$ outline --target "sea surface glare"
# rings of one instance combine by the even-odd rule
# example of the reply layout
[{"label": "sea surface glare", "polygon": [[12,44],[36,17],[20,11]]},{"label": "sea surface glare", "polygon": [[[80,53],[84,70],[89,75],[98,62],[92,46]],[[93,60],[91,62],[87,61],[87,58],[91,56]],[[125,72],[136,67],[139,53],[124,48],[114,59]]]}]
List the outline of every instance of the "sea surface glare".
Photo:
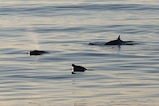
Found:
[{"label": "sea surface glare", "polygon": [[[0,84],[0,106],[159,106],[159,0],[13,0],[0,0]],[[110,46],[98,45],[89,45],[90,42],[107,42],[116,39],[120,35],[122,40],[139,42],[135,45]],[[91,69],[83,73],[71,74],[71,64],[76,64]],[[43,50],[50,53],[36,56],[31,56],[27,53],[32,50]]]}]

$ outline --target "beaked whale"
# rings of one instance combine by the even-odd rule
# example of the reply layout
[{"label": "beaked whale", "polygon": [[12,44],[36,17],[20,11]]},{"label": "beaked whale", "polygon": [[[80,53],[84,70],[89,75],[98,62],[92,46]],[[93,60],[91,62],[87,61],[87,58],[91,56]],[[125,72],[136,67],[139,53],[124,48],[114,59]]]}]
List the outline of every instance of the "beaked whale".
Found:
[{"label": "beaked whale", "polygon": [[42,55],[48,53],[47,51],[39,50],[33,50],[29,52],[30,56],[33,55]]},{"label": "beaked whale", "polygon": [[113,40],[105,43],[104,45],[133,45],[132,41],[124,41],[120,39],[120,34],[116,40]]},{"label": "beaked whale", "polygon": [[72,64],[72,74],[77,74],[74,72],[85,72],[87,69],[86,68],[82,66],[78,66],[74,64]]},{"label": "beaked whale", "polygon": [[133,41],[124,41],[120,39],[120,34],[116,40],[112,40],[108,42],[97,42],[89,43],[89,45],[119,45],[117,46],[124,45],[132,45],[139,44]]}]

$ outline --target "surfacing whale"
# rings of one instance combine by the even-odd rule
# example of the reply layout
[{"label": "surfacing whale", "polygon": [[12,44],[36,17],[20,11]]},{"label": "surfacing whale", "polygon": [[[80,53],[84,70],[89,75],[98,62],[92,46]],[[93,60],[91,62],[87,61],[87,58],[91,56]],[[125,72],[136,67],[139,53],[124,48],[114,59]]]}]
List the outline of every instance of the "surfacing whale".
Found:
[{"label": "surfacing whale", "polygon": [[48,53],[47,51],[37,50],[33,50],[28,53],[31,55],[42,55]]},{"label": "surfacing whale", "polygon": [[104,45],[134,45],[133,41],[124,41],[120,39],[120,34],[116,40],[113,40],[105,43]]},{"label": "surfacing whale", "polygon": [[74,64],[72,64],[72,74],[77,74],[74,72],[85,72],[87,69],[85,67],[76,65]]},{"label": "surfacing whale", "polygon": [[89,45],[119,45],[117,46],[124,45],[133,45],[138,44],[136,42],[132,41],[124,41],[120,39],[120,34],[116,40],[114,40],[110,41],[105,43],[106,42],[97,42],[89,43]]}]

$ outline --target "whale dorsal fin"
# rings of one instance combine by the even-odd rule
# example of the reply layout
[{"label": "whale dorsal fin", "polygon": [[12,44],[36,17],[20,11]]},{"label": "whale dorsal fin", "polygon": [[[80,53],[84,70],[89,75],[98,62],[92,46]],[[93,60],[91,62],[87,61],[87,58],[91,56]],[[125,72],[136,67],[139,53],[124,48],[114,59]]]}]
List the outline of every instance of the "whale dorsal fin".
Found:
[{"label": "whale dorsal fin", "polygon": [[117,39],[117,40],[121,41],[120,36],[120,34]]}]

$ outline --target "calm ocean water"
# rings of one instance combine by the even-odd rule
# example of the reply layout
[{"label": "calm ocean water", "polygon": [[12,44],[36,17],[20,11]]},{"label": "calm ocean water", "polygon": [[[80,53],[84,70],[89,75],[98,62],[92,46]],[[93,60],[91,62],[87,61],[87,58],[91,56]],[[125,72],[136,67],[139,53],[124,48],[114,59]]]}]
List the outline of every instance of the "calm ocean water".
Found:
[{"label": "calm ocean water", "polygon": [[[23,0],[8,1],[2,0],[0,2],[0,40],[1,38],[0,47],[0,105],[3,106],[158,106],[159,104],[159,38],[159,1],[157,0],[67,0],[40,0],[36,1],[30,0],[27,1]],[[106,42],[117,38],[121,34],[121,39],[139,42],[137,45],[127,45],[119,47],[115,46],[96,46],[88,45],[89,42]],[[86,71],[86,72],[73,75],[71,73],[71,63],[84,66],[93,71]],[[49,54],[38,56],[30,56],[26,53],[34,49],[50,51]]]}]

